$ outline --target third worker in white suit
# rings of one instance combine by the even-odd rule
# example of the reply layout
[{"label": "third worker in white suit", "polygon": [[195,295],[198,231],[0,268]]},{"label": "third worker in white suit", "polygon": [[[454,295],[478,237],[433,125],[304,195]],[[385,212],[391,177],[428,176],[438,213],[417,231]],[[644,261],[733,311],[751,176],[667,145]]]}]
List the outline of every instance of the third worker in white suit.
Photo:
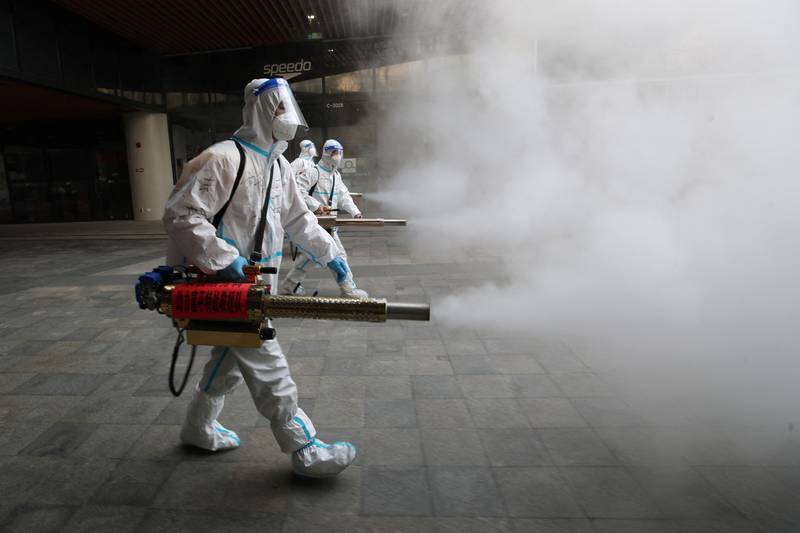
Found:
[{"label": "third worker in white suit", "polygon": [[311,170],[315,167],[314,157],[318,156],[317,155],[315,144],[310,140],[302,140],[299,145],[301,149],[300,155],[291,164],[295,176],[303,175]]},{"label": "third worker in white suit", "polygon": [[[321,159],[315,167],[301,174],[295,176],[298,188],[303,195],[309,209],[319,216],[344,211],[356,218],[362,218],[362,214],[356,205],[342,179],[338,169],[341,165],[343,154],[343,146],[337,140],[329,139],[324,144]],[[282,283],[280,290],[281,294],[304,294],[302,283],[308,271],[315,263],[305,254],[300,253],[296,258],[293,266]],[[342,296],[356,298],[368,298],[366,291],[357,288],[349,267],[346,276],[336,276]],[[339,256],[347,260],[346,252],[339,237],[337,229],[333,227],[331,234],[339,249]]]}]

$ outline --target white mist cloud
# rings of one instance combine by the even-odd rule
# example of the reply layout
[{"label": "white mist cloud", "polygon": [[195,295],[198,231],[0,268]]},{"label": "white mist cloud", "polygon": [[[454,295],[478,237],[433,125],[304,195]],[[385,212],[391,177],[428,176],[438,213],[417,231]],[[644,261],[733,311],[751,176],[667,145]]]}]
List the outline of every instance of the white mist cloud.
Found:
[{"label": "white mist cloud", "polygon": [[399,169],[381,200],[415,220],[415,245],[460,257],[489,254],[501,256],[509,283],[468,288],[434,305],[437,318],[455,326],[473,326],[477,308],[485,325],[501,330],[567,338],[596,370],[613,370],[628,390],[680,405],[702,417],[757,418],[783,424],[800,421],[800,311],[798,212],[800,205],[800,3],[792,1],[669,1],[573,0],[561,2],[481,2],[468,23],[469,53],[454,59],[433,60],[415,78],[382,131],[392,149],[381,157]]}]

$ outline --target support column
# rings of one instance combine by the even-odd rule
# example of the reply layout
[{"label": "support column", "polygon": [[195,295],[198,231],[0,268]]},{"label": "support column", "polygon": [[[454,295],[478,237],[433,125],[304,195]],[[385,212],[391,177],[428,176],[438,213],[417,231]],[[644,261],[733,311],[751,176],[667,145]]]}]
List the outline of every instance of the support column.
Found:
[{"label": "support column", "polygon": [[186,130],[183,126],[177,125],[172,125],[172,141],[174,164],[176,179],[180,179],[183,167],[187,160]]},{"label": "support column", "polygon": [[123,114],[124,122],[132,203],[135,220],[158,220],[162,218],[166,201],[173,188],[173,167],[171,159],[168,122],[166,113],[135,112]]}]

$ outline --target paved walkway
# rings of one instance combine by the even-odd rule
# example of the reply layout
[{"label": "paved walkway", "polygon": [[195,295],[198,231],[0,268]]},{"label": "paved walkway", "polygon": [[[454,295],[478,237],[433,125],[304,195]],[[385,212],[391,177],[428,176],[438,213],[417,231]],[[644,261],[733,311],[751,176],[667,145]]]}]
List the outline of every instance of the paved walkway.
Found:
[{"label": "paved walkway", "polygon": [[[510,338],[480,326],[480,309],[475,310],[475,330],[451,331],[438,322],[367,324],[280,320],[276,325],[301,393],[301,405],[312,416],[324,439],[350,439],[360,449],[357,462],[336,480],[306,481],[294,477],[243,386],[228,398],[221,422],[240,433],[243,447],[227,453],[205,454],[180,446],[177,435],[189,395],[174,400],[167,391],[166,376],[174,333],[165,318],[136,309],[131,289],[136,273],[161,261],[163,239],[74,239],[83,229],[49,227],[64,239],[0,241],[0,529],[4,531],[267,531],[312,533],[317,531],[502,532],[800,532],[800,445],[789,441],[784,453],[744,459],[722,429],[653,425],[636,405],[619,398],[608,380],[590,368],[559,338]],[[445,263],[411,253],[400,230],[361,232],[348,237],[359,283],[376,295],[407,301],[431,301],[495,272],[492,263]],[[323,271],[312,280],[324,295],[336,287]],[[120,235],[135,233],[121,222]],[[0,226],[4,236],[16,230]]]}]

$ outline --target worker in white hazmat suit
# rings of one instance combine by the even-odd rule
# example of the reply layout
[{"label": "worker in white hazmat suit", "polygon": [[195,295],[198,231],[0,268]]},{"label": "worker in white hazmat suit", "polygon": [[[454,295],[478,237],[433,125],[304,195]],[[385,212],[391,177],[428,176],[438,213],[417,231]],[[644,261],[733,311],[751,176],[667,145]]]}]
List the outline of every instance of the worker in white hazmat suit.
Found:
[{"label": "worker in white hazmat suit", "polygon": [[[356,218],[362,218],[362,213],[356,205],[341,177],[339,170],[343,156],[343,147],[337,140],[331,139],[325,142],[321,159],[315,167],[301,175],[295,175],[298,187],[305,194],[304,198],[307,205],[315,214],[324,215],[344,211]],[[301,295],[305,293],[302,283],[306,276],[308,269],[314,266],[314,262],[308,254],[301,253],[295,258],[293,266],[281,285],[281,294],[294,294]],[[363,289],[358,289],[348,268],[348,275],[336,277],[342,296],[354,298],[365,298],[369,296]],[[332,228],[331,233],[337,245],[341,257],[347,260],[346,252],[339,237],[337,228]]]},{"label": "worker in white hazmat suit", "polygon": [[303,175],[315,167],[314,157],[318,156],[317,155],[315,144],[310,140],[302,140],[300,144],[301,151],[299,156],[291,164],[293,170],[296,178],[299,175]]},{"label": "worker in white hazmat suit", "polygon": [[[348,270],[336,243],[318,224],[297,187],[288,161],[281,155],[298,128],[307,126],[287,82],[281,78],[252,80],[245,88],[242,125],[230,140],[214,144],[187,164],[166,205],[163,221],[169,239],[168,264],[194,264],[207,273],[214,273],[231,280],[244,278],[242,267],[255,260],[265,266],[279,267],[284,233],[315,263],[328,266],[343,277]],[[180,435],[184,443],[212,451],[234,448],[240,445],[239,437],[217,421],[226,395],[243,382],[247,385],[259,412],[269,420],[272,431],[282,451],[292,454],[293,468],[298,474],[315,477],[336,475],[355,459],[355,448],[349,443],[326,444],[316,438],[315,428],[308,416],[298,406],[298,392],[278,340],[267,340],[257,349],[215,347],[203,371]],[[276,287],[277,275],[268,275],[267,282]],[[260,226],[264,237],[256,238]]]}]

